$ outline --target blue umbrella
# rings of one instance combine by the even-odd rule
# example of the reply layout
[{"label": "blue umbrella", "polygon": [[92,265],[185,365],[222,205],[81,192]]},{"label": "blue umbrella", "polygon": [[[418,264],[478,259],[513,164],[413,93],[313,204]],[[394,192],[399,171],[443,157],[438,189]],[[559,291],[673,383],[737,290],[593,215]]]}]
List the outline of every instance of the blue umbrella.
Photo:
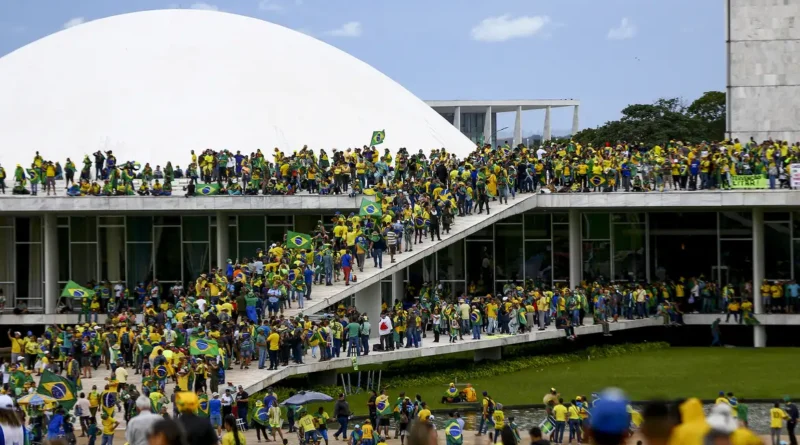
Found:
[{"label": "blue umbrella", "polygon": [[290,397],[282,402],[281,405],[285,406],[288,405],[302,405],[315,402],[329,402],[333,400],[333,398],[323,393],[312,391],[302,391]]}]

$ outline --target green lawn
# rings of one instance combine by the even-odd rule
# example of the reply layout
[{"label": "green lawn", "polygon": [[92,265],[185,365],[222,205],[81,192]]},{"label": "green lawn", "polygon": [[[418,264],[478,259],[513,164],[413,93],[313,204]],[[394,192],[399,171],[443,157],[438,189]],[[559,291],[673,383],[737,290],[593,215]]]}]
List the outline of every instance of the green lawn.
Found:
[{"label": "green lawn", "polygon": [[[505,375],[471,381],[479,394],[485,390],[498,402],[507,405],[521,405],[541,403],[543,395],[553,386],[566,398],[587,395],[609,386],[621,387],[634,400],[696,396],[705,399],[714,399],[720,391],[733,391],[738,398],[778,398],[800,390],[800,375],[792,370],[800,360],[800,348],[735,349],[731,348],[669,348],[669,349],[618,357],[570,363],[542,368],[534,368]],[[388,388],[388,394],[393,401],[402,390],[410,397],[420,393],[432,409],[447,408],[439,402],[446,387],[441,385],[407,388]],[[366,415],[368,394],[363,392],[348,397],[351,409],[357,415]],[[333,403],[324,405],[330,413]]]}]

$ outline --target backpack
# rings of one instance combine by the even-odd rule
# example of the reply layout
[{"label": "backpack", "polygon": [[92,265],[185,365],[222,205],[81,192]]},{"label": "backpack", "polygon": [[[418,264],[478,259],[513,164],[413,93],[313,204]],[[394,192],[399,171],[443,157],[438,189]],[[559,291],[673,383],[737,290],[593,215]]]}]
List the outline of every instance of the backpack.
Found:
[{"label": "backpack", "polygon": [[495,403],[491,398],[487,398],[488,402],[487,409],[488,414],[492,414],[495,410]]}]

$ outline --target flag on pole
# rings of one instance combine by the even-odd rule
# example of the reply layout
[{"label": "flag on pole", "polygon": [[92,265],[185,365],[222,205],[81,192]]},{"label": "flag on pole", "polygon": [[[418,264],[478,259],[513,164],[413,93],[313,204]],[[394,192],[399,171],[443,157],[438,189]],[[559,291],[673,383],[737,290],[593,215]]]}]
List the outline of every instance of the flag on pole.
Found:
[{"label": "flag on pole", "polygon": [[362,198],[360,209],[360,216],[375,217],[382,217],[382,211],[381,207],[376,203]]},{"label": "flag on pole", "polygon": [[290,231],[288,231],[287,236],[287,247],[290,249],[311,249],[312,245],[312,240],[311,236],[306,234]]},{"label": "flag on pole", "polygon": [[68,410],[73,407],[77,400],[76,394],[77,390],[75,383],[48,370],[45,370],[41,377],[39,385],[37,388],[37,393],[53,397],[59,401],[60,405]]},{"label": "flag on pole", "polygon": [[373,131],[371,141],[370,146],[378,145],[383,143],[385,138],[385,130],[382,130],[378,131]]},{"label": "flag on pole", "polygon": [[219,348],[217,342],[214,340],[203,338],[195,337],[191,337],[190,342],[190,355],[205,355],[215,357],[219,354]]},{"label": "flag on pole", "polygon": [[61,294],[62,297],[69,297],[76,298],[91,297],[95,295],[94,291],[79,285],[73,281],[68,281]]}]

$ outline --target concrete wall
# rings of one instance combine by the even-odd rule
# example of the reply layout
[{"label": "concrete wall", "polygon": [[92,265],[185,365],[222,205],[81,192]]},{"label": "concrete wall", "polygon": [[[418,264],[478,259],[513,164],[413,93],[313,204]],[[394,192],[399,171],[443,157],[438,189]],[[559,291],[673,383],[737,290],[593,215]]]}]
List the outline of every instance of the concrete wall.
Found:
[{"label": "concrete wall", "polygon": [[800,107],[796,106],[800,93],[800,0],[726,0],[726,31],[728,66],[728,129],[730,136],[746,140],[753,136],[758,141],[770,138],[793,141],[800,140]]}]

